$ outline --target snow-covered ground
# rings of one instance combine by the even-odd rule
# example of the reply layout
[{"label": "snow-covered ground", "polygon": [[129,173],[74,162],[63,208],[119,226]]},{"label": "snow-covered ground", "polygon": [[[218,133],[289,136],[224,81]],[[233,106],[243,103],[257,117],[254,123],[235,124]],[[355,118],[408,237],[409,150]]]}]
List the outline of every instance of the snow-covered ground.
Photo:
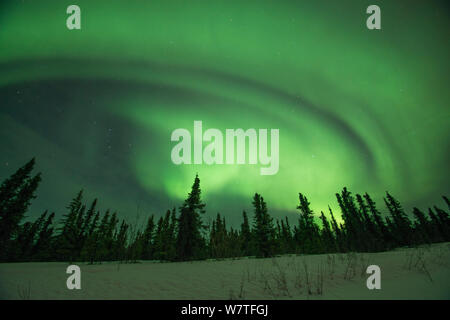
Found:
[{"label": "snow-covered ground", "polygon": [[[65,283],[69,275],[65,273],[68,263],[8,263],[0,264],[0,299],[7,299],[450,299],[450,242],[426,247],[396,250],[391,252],[295,256],[286,256],[264,259],[246,258],[233,260],[163,263],[146,261],[135,264],[106,263],[94,265],[79,263],[81,270],[81,290],[68,290]],[[378,265],[381,270],[381,290],[369,290],[366,285],[366,281],[369,276],[366,272],[367,265]]]}]

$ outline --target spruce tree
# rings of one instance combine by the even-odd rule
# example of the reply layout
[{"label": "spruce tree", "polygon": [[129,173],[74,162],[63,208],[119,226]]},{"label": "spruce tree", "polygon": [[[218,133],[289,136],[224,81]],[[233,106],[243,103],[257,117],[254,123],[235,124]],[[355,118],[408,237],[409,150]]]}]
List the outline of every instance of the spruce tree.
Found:
[{"label": "spruce tree", "polygon": [[263,198],[257,193],[255,193],[252,203],[254,207],[254,222],[253,227],[255,239],[255,243],[256,255],[259,257],[269,257],[274,254],[275,246],[275,228],[273,224],[273,220],[268,213],[267,206]]},{"label": "spruce tree", "polygon": [[153,244],[152,242],[154,229],[155,227],[154,221],[154,217],[152,214],[148,219],[146,227],[143,234],[143,252],[142,259],[147,260],[151,260],[153,257]]},{"label": "spruce tree", "polygon": [[176,233],[177,229],[177,225],[176,210],[177,209],[173,208],[170,214],[170,219],[169,226],[167,232],[167,252],[166,259],[170,261],[172,261],[176,259],[177,252],[176,251],[176,243],[177,235]]},{"label": "spruce tree", "polygon": [[16,171],[12,176],[4,181],[0,186],[0,261],[7,259],[8,251],[8,246],[12,237],[14,237],[18,230],[20,222],[24,217],[26,211],[31,203],[31,200],[35,198],[35,192],[41,180],[41,174],[39,173],[34,176],[31,173],[35,164],[35,160],[34,158]]},{"label": "spruce tree", "polygon": [[107,256],[108,236],[109,223],[111,214],[109,208],[103,216],[98,227],[95,237],[95,242],[93,250],[93,258],[98,262],[105,261]]},{"label": "spruce tree", "polygon": [[123,219],[120,225],[118,233],[115,240],[116,254],[116,259],[119,261],[123,261],[127,259],[126,252],[127,252],[127,248],[128,234],[129,226],[125,221]]},{"label": "spruce tree", "polygon": [[210,236],[210,253],[212,257],[217,258],[222,258],[227,257],[230,252],[228,245],[229,245],[228,240],[228,234],[227,234],[225,218],[221,218],[220,213],[218,213],[215,220],[213,221]]},{"label": "spruce tree", "polygon": [[323,241],[322,241],[324,248],[323,248],[325,252],[336,252],[337,248],[334,236],[329,223],[326,217],[322,211],[320,219],[321,217],[323,227],[322,230],[322,237]]},{"label": "spruce tree", "polygon": [[328,206],[329,212],[330,212],[331,222],[332,229],[335,235],[336,239],[336,244],[338,252],[343,252],[347,251],[346,243],[344,234],[338,224],[335,218],[331,208]]},{"label": "spruce tree", "polygon": [[431,243],[432,236],[432,230],[430,224],[430,223],[423,212],[418,209],[419,208],[414,207],[413,209],[413,213],[416,218],[416,226],[415,230],[416,238],[420,238],[418,240],[423,243]]},{"label": "spruce tree", "polygon": [[435,242],[439,242],[444,241],[446,237],[445,234],[445,230],[442,225],[440,220],[436,214],[435,214],[431,208],[429,208],[428,214],[431,219],[431,224],[433,231],[433,241]]},{"label": "spruce tree", "polygon": [[450,208],[450,201],[446,196],[442,196],[442,197],[446,203],[448,207],[449,210]]},{"label": "spruce tree", "polygon": [[83,194],[83,190],[80,190],[77,195],[70,203],[67,207],[68,213],[64,215],[60,222],[61,226],[58,228],[59,232],[57,239],[57,249],[57,254],[60,258],[60,259],[68,261],[70,263],[74,261],[77,257],[77,250],[79,247],[79,231],[78,227],[80,216],[80,212],[83,206],[82,203]]},{"label": "spruce tree", "polygon": [[398,244],[404,246],[413,244],[412,230],[410,221],[403,209],[399,201],[396,200],[393,196],[386,192],[386,198],[384,198],[385,203],[389,210],[392,218],[392,225],[395,237],[396,237]]},{"label": "spruce tree", "polygon": [[247,256],[252,254],[251,250],[252,246],[252,237],[249,223],[247,214],[244,210],[243,213],[243,222],[241,225],[241,233],[240,231],[241,239],[241,249],[244,255]]},{"label": "spruce tree", "polygon": [[370,214],[370,208],[368,204],[366,204],[363,198],[360,194],[356,194],[356,199],[359,206],[360,213],[362,218],[362,222],[364,226],[364,230],[365,234],[362,236],[366,238],[367,249],[371,251],[383,251],[386,247],[383,241],[383,237],[377,226],[377,223]]},{"label": "spruce tree", "polygon": [[316,253],[320,252],[321,243],[320,238],[318,225],[314,222],[314,213],[310,206],[308,199],[303,194],[299,193],[299,204],[296,208],[300,211],[299,220],[299,225],[297,231],[296,240],[299,246],[302,253]]},{"label": "spruce tree", "polygon": [[165,218],[161,217],[158,221],[154,238],[153,242],[154,244],[154,258],[160,260],[163,258],[163,244],[164,240],[163,229],[164,219]]},{"label": "spruce tree", "polygon": [[93,219],[89,225],[86,237],[81,254],[84,261],[88,261],[92,265],[96,260],[97,256],[98,242],[99,237],[98,226],[98,222],[100,218],[100,213],[98,210]]},{"label": "spruce tree", "polygon": [[381,214],[376,207],[376,203],[372,199],[368,193],[365,193],[364,198],[366,201],[372,218],[375,223],[376,231],[377,229],[377,234],[381,236],[382,238],[383,249],[385,250],[391,248],[393,244],[393,239],[386,226],[381,215]]},{"label": "spruce tree", "polygon": [[177,260],[191,260],[205,258],[205,242],[203,234],[207,227],[202,223],[202,216],[205,212],[204,208],[205,204],[202,203],[201,198],[200,179],[196,176],[191,191],[181,207],[180,208],[180,216],[178,220],[177,247]]},{"label": "spruce tree", "polygon": [[33,260],[44,261],[50,259],[52,254],[52,248],[53,232],[54,228],[52,226],[54,217],[56,213],[52,212],[43,225],[39,232],[36,243],[33,248],[31,254]]},{"label": "spruce tree", "polygon": [[346,236],[347,243],[347,247],[349,250],[362,251],[368,251],[369,245],[366,237],[365,236],[366,231],[361,214],[357,208],[353,197],[346,187],[344,187],[340,195],[336,193],[337,200],[342,212],[342,217],[344,221],[344,225]]},{"label": "spruce tree", "polygon": [[42,228],[46,220],[46,219],[48,213],[47,209],[36,221],[32,223],[30,228],[27,232],[24,238],[19,242],[20,246],[20,255],[19,260],[24,261],[31,260],[33,248],[37,239],[38,235]]},{"label": "spruce tree", "polygon": [[450,239],[450,218],[448,213],[444,210],[436,206],[434,206],[435,211],[436,211],[440,227],[441,232],[443,236],[443,240],[445,241],[449,241]]}]

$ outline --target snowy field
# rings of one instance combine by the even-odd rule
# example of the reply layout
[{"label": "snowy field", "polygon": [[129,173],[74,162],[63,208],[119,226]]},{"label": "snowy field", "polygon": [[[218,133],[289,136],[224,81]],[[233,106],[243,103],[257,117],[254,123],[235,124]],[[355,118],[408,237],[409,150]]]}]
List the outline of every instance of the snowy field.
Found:
[{"label": "snowy field", "polygon": [[[421,248],[400,249],[388,252],[364,254],[360,253],[299,256],[286,256],[264,259],[250,258],[192,262],[164,263],[146,261],[134,264],[120,264],[116,262],[91,265],[79,263],[81,270],[81,290],[68,290],[65,283],[69,275],[65,273],[68,263],[8,263],[0,264],[0,299],[431,299],[450,299],[450,242]],[[367,290],[366,281],[369,276],[366,272],[367,265],[378,265],[381,270],[381,290]]]}]

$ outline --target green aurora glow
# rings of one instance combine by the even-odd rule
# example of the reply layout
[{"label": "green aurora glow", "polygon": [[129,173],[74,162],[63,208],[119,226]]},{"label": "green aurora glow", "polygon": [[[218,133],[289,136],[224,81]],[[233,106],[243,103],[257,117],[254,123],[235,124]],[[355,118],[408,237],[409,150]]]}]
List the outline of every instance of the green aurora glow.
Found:
[{"label": "green aurora glow", "polygon": [[[445,2],[375,1],[382,9],[382,31],[370,31],[365,26],[367,1],[76,1],[82,11],[82,30],[70,31],[65,27],[66,9],[73,1],[13,1],[0,4],[0,179],[35,155],[44,179],[35,202],[32,217],[45,208],[59,212],[80,187],[84,187],[88,196],[99,196],[101,204],[118,209],[123,216],[134,216],[138,204],[148,213],[162,214],[163,210],[179,205],[191,186],[195,173],[199,172],[209,215],[219,211],[238,223],[242,209],[250,209],[252,193],[262,193],[274,215],[295,212],[298,192],[306,194],[317,213],[330,207],[338,209],[333,195],[344,186],[355,192],[370,192],[379,202],[384,191],[389,190],[409,209],[413,206],[427,206],[437,202],[441,194],[449,194],[449,41],[449,11]],[[194,120],[202,120],[204,128],[280,128],[280,170],[275,176],[259,176],[260,165],[174,165],[170,159],[170,133],[177,128],[192,129]]]}]

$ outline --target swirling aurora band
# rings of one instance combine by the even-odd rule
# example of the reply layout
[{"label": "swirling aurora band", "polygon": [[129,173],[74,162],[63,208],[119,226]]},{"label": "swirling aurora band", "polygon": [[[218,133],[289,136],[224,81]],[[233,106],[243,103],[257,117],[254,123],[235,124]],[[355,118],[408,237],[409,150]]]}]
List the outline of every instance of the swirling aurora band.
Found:
[{"label": "swirling aurora band", "polygon": [[[4,178],[32,156],[36,156],[39,170],[43,172],[43,182],[33,206],[32,217],[44,209],[60,211],[80,187],[91,197],[99,197],[102,205],[116,209],[123,215],[133,217],[138,209],[157,214],[180,203],[189,190],[196,172],[200,177],[208,214],[222,213],[237,223],[243,209],[250,210],[252,194],[259,191],[265,198],[273,215],[294,214],[298,192],[306,193],[315,212],[337,207],[333,195],[344,186],[355,192],[370,192],[379,202],[385,190],[389,190],[409,208],[414,205],[427,206],[437,202],[440,195],[449,193],[449,94],[447,89],[449,77],[448,10],[444,2],[382,2],[382,30],[370,31],[365,28],[365,1],[291,1],[239,1],[80,1],[76,3],[82,9],[82,30],[70,31],[65,27],[67,1],[3,1],[0,7],[0,177]],[[280,170],[275,176],[261,176],[257,165],[174,165],[170,159],[170,133],[177,128],[192,129],[194,120],[202,120],[205,128],[276,128],[280,130]]]}]

